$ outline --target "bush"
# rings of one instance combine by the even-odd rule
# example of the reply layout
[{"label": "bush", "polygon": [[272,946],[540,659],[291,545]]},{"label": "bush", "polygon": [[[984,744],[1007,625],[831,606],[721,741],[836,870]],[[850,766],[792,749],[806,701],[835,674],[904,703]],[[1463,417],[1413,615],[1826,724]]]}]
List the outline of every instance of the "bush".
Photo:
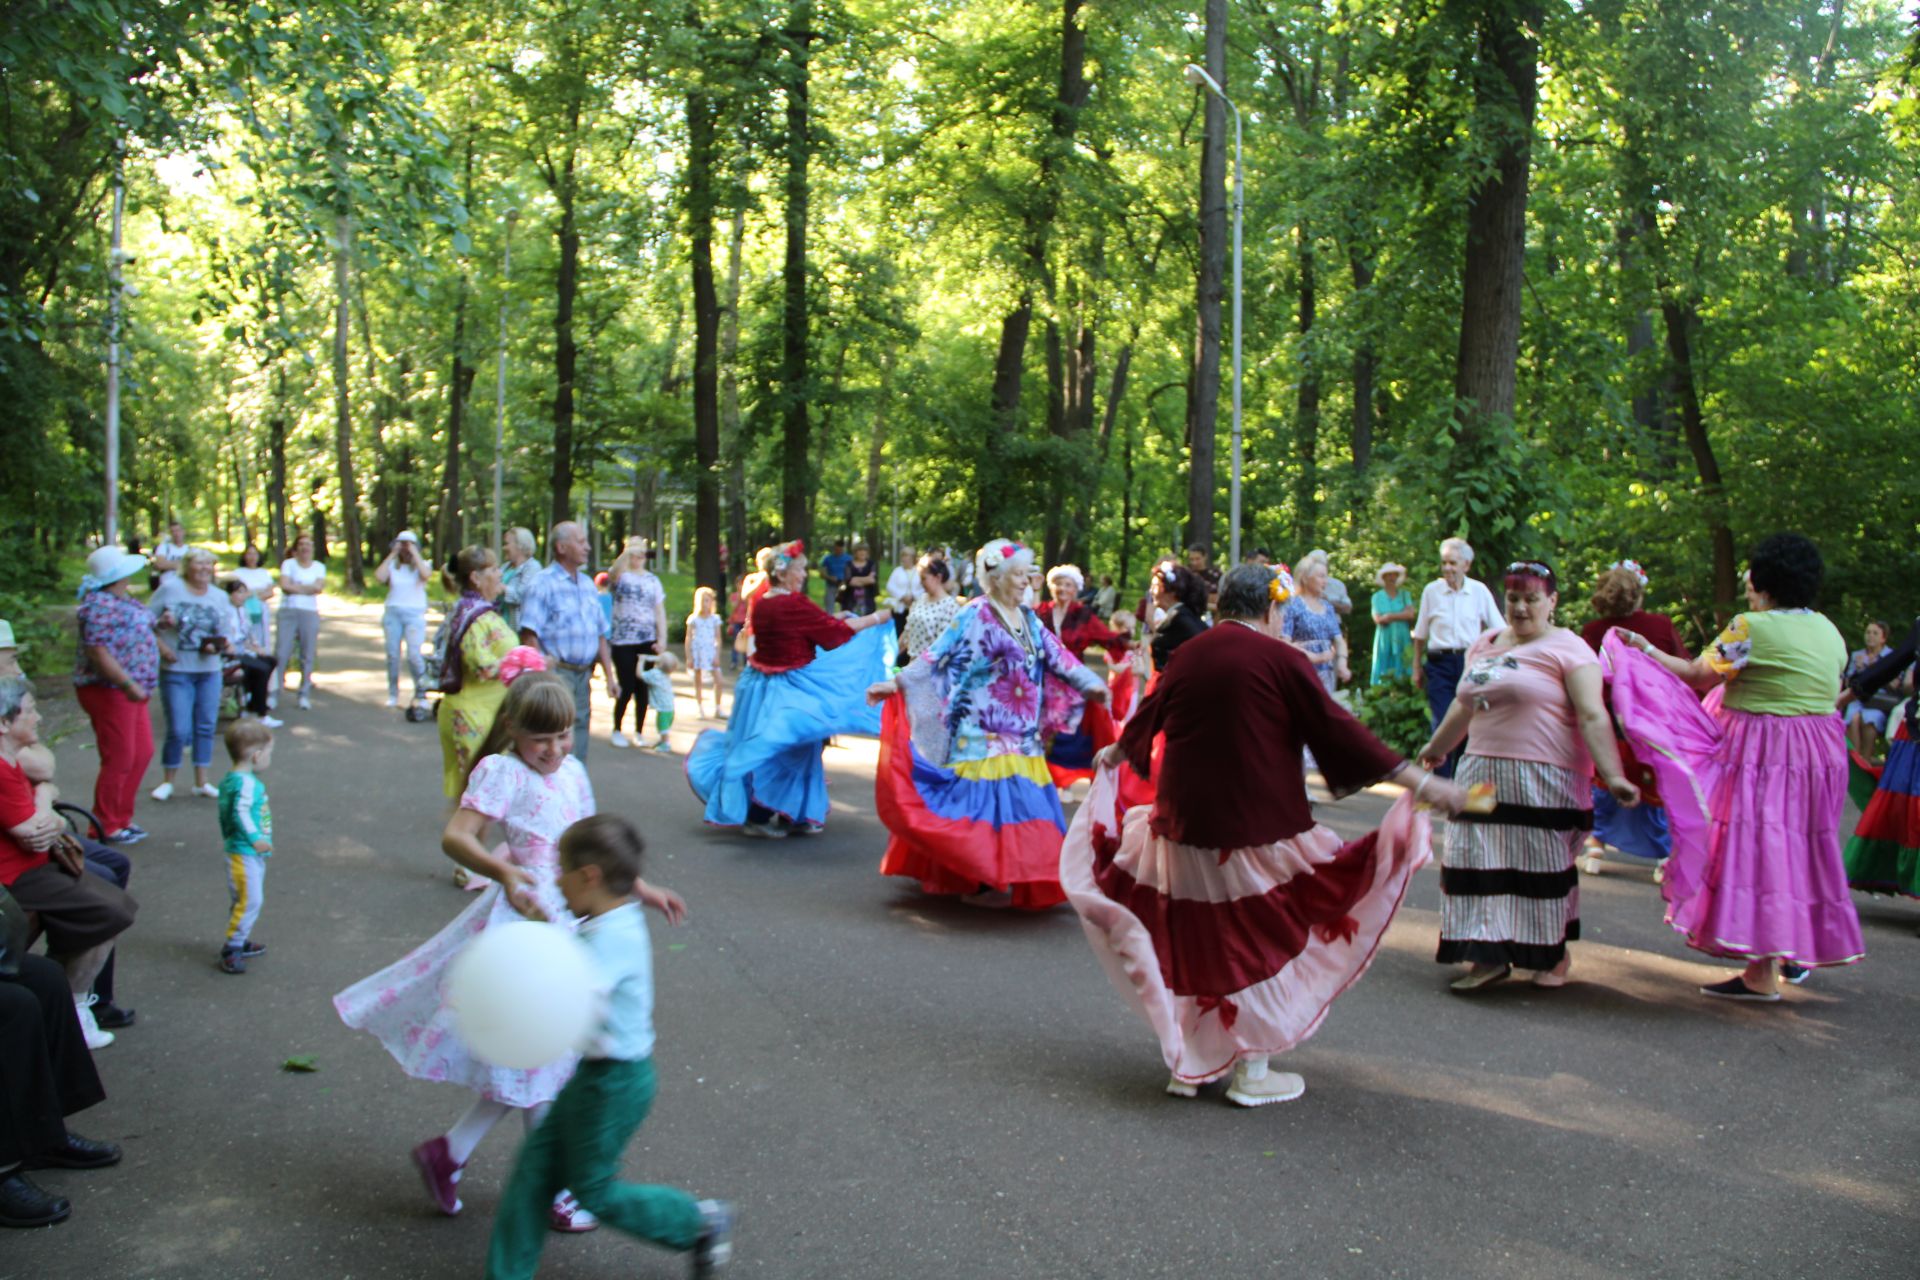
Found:
[{"label": "bush", "polygon": [[1359,699],[1354,713],[1375,735],[1394,750],[1411,759],[1430,737],[1431,719],[1424,691],[1415,687],[1408,680],[1390,679],[1369,687]]}]

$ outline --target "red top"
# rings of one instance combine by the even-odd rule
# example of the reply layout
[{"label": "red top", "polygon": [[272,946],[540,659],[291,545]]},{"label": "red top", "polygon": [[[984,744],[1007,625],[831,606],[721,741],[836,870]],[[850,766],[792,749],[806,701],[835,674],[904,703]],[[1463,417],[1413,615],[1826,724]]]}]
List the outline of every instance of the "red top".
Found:
[{"label": "red top", "polygon": [[1606,633],[1617,626],[1643,636],[1657,649],[1667,654],[1689,660],[1693,657],[1680,638],[1670,619],[1663,615],[1640,611],[1636,611],[1623,617],[1593,619],[1582,628],[1581,637],[1597,654]]},{"label": "red top", "polygon": [[750,621],[756,644],[750,665],[764,673],[775,674],[800,668],[813,659],[815,648],[833,649],[850,641],[855,633],[848,624],[828,614],[803,594],[789,592],[776,595],[768,593],[757,596],[750,608]]},{"label": "red top", "polygon": [[1266,844],[1294,836],[1315,826],[1302,774],[1302,750],[1309,747],[1335,796],[1346,795],[1397,771],[1404,761],[1327,695],[1308,658],[1294,646],[1233,622],[1223,622],[1195,636],[1181,648],[1182,662],[1169,665],[1122,733],[1121,743],[1135,771],[1147,774],[1156,734],[1166,737],[1151,827],[1156,834],[1187,845],[1224,850]]},{"label": "red top", "polygon": [[[1076,601],[1068,607],[1057,635],[1063,647],[1078,658],[1089,647],[1102,646],[1110,660],[1116,660],[1128,650],[1130,642],[1127,638],[1113,631],[1100,619],[1095,611],[1083,602]],[[1044,627],[1053,631],[1053,620],[1057,607],[1055,601],[1049,599],[1042,602],[1035,610]]]},{"label": "red top", "polygon": [[48,853],[29,851],[12,836],[11,829],[32,819],[36,811],[32,784],[18,765],[0,759],[0,884],[11,885],[24,873],[49,861]]}]

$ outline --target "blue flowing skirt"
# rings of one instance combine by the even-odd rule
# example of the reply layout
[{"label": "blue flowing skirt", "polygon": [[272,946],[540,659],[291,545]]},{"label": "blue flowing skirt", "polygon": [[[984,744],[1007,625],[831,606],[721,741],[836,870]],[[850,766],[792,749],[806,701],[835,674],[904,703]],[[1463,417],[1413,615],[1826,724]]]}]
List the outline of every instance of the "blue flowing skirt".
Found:
[{"label": "blue flowing skirt", "polygon": [[791,672],[769,674],[750,668],[738,683],[727,729],[703,731],[686,760],[685,773],[694,792],[704,803],[707,823],[734,827],[747,821],[750,804],[763,806],[794,822],[823,823],[829,808],[822,758],[824,743],[838,733],[879,734],[880,709],[865,705],[866,687],[891,675],[893,628],[871,626],[837,649],[817,651],[812,662]]},{"label": "blue flowing skirt", "polygon": [[1671,840],[1665,807],[1645,804],[1632,808],[1621,807],[1605,787],[1594,785],[1593,790],[1593,835],[1607,845],[1633,858],[1662,861],[1671,854]]}]

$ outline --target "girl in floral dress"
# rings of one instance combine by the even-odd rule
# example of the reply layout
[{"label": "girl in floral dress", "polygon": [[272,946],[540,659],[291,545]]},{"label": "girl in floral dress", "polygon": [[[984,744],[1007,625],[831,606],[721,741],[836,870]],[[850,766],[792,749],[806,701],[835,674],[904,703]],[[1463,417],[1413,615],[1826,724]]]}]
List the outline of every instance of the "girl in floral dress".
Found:
[{"label": "girl in floral dress", "polygon": [[1031,609],[1019,603],[1028,586],[1034,552],[1004,539],[982,547],[975,564],[988,595],[962,607],[951,627],[895,678],[871,686],[869,700],[886,700],[876,784],[877,809],[892,834],[880,871],[917,879],[928,893],[961,895],[969,905],[1042,909],[1065,900],[1058,874],[1065,819],[1041,745],[1042,685],[1051,676],[1069,684],[1091,703],[1105,704],[1107,685],[1071,655]]},{"label": "girl in floral dress", "polygon": [[[422,1143],[411,1153],[436,1206],[449,1216],[461,1211],[456,1184],[475,1148],[496,1123],[514,1109],[521,1110],[530,1132],[573,1073],[578,1058],[571,1055],[530,1071],[494,1067],[471,1055],[442,996],[446,970],[461,950],[487,928],[529,917],[575,925],[558,888],[558,837],[572,822],[596,812],[588,775],[571,753],[574,713],[571,689],[554,675],[537,671],[516,679],[469,775],[459,808],[448,823],[441,845],[452,860],[492,881],[468,908],[432,938],[393,964],[334,996],[334,1006],[348,1026],[373,1033],[413,1079],[462,1084],[477,1095],[465,1114],[444,1134]],[[553,1224],[556,1230],[583,1231],[598,1224],[564,1191],[553,1201]],[[498,824],[506,839],[502,858],[480,840],[489,822]]]},{"label": "girl in floral dress", "polygon": [[697,708],[700,715],[705,716],[704,677],[712,678],[715,718],[721,716],[722,680],[718,658],[721,627],[723,620],[717,611],[717,594],[712,587],[700,587],[695,591],[693,612],[686,620],[685,642],[687,666],[693,675]]}]

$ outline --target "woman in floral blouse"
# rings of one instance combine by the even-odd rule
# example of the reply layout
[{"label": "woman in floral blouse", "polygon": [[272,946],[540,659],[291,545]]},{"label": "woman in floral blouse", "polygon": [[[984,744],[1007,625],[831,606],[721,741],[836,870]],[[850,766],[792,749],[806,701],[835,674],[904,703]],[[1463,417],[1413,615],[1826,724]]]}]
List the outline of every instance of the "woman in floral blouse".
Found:
[{"label": "woman in floral blouse", "polygon": [[928,893],[961,895],[969,905],[1039,909],[1064,901],[1058,870],[1065,820],[1041,744],[1042,688],[1049,675],[1069,683],[1091,703],[1106,702],[1106,684],[1071,655],[1031,609],[1020,604],[1033,568],[1033,550],[998,539],[980,549],[975,567],[988,595],[963,607],[948,630],[895,678],[872,686],[869,700],[887,700],[876,781],[877,807],[891,834],[881,873],[915,878]]},{"label": "woman in floral blouse", "polygon": [[139,785],[155,751],[147,702],[159,682],[159,653],[152,614],[128,593],[133,577],[147,568],[147,557],[109,546],[93,552],[80,588],[81,602],[77,613],[78,649],[74,678],[77,696],[95,730],[99,762],[93,808],[108,843],[132,844],[148,834],[132,822]]}]

